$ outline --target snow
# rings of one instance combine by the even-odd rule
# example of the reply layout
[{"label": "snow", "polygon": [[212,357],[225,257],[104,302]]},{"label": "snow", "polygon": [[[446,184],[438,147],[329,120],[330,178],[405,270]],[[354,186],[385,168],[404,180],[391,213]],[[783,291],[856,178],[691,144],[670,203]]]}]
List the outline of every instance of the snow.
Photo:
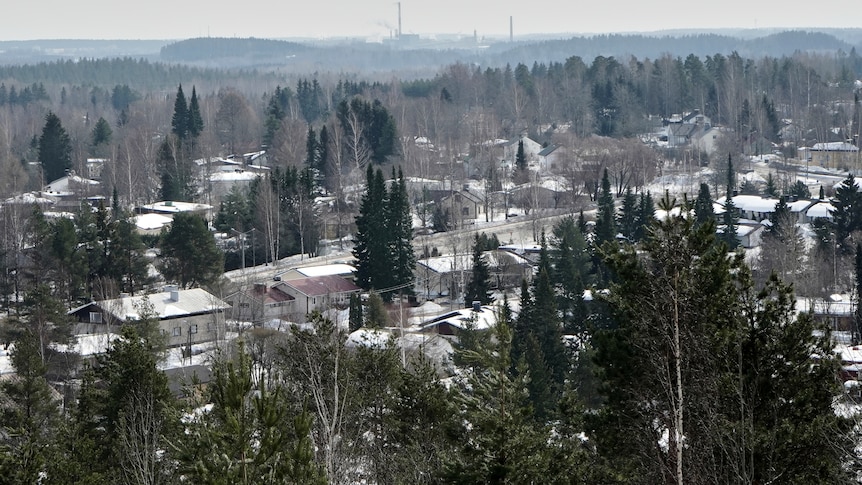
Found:
[{"label": "snow", "polygon": [[353,332],[349,335],[345,344],[346,348],[367,347],[384,349],[392,337],[391,333],[385,330],[379,329],[370,329],[362,328]]},{"label": "snow", "polygon": [[245,171],[219,171],[210,175],[210,182],[229,181],[251,181],[264,175],[259,172]]}]

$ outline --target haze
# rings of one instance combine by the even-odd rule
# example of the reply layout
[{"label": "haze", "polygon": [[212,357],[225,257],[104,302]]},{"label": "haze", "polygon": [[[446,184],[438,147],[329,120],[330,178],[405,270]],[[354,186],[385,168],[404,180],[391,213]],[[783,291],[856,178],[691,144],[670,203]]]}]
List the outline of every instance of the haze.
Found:
[{"label": "haze", "polygon": [[[181,39],[204,36],[277,38],[358,36],[373,40],[388,37],[396,32],[398,24],[397,3],[389,0],[331,0],[327,2],[273,2],[262,0],[246,0],[242,2],[154,0],[133,4],[113,0],[45,0],[38,2],[14,2],[4,7],[0,40],[67,39]],[[774,1],[732,0],[683,4],[679,10],[668,4],[638,0],[610,0],[595,2],[563,0],[539,0],[527,3],[510,0],[457,0],[413,1],[401,1],[403,34],[424,34],[439,33],[473,35],[474,31],[481,37],[508,36],[510,15],[514,20],[514,34],[648,32],[668,29],[861,27],[862,23],[852,14],[859,6],[854,0],[823,0],[814,8],[801,9]]]}]

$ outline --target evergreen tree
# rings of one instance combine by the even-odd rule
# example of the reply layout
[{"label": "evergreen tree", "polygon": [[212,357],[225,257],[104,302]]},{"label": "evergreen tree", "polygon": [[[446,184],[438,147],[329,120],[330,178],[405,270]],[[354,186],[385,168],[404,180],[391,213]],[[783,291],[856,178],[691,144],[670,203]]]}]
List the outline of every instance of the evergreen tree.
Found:
[{"label": "evergreen tree", "polygon": [[194,85],[188,108],[188,112],[187,114],[188,118],[186,123],[187,133],[190,138],[195,139],[199,137],[203,130],[204,124],[200,110],[198,98],[196,94],[196,89]]},{"label": "evergreen tree", "polygon": [[311,439],[312,418],[304,407],[296,416],[291,416],[284,389],[278,386],[270,387],[265,380],[254,381],[250,356],[246,353],[244,343],[240,342],[238,355],[235,361],[223,361],[215,365],[212,389],[213,410],[191,424],[187,440],[189,444],[183,451],[180,462],[186,477],[197,483],[258,484],[263,483],[306,484],[326,484],[322,470],[314,461],[314,450]]},{"label": "evergreen tree", "polygon": [[479,236],[476,234],[473,249],[471,280],[466,285],[464,301],[465,307],[469,308],[473,301],[478,301],[482,305],[486,305],[492,302],[490,287],[490,271],[489,266],[483,255],[483,249],[480,244]]},{"label": "evergreen tree", "polygon": [[72,166],[72,148],[71,139],[64,128],[58,116],[50,111],[46,116],[46,121],[38,141],[38,160],[41,165],[45,179],[43,183],[49,183],[63,176]]},{"label": "evergreen tree", "polygon": [[387,191],[382,173],[379,169],[375,172],[370,164],[366,171],[366,190],[362,197],[356,222],[357,229],[353,254],[357,261],[356,281],[357,285],[367,290],[372,289],[384,289],[392,285],[392,269],[389,248],[389,230],[385,227]]},{"label": "evergreen tree", "polygon": [[180,140],[184,140],[187,136],[189,132],[189,108],[187,104],[185,96],[182,89],[182,85],[180,84],[176,95],[173,114],[171,123],[172,129],[172,133],[177,136]]},{"label": "evergreen tree", "polygon": [[515,166],[516,170],[520,173],[524,173],[527,169],[527,162],[524,147],[523,140],[519,140],[516,155],[515,162]]},{"label": "evergreen tree", "polygon": [[789,195],[798,199],[811,199],[811,193],[807,185],[801,180],[797,180],[796,183],[791,186],[789,191]]},{"label": "evergreen tree", "polygon": [[511,353],[512,337],[508,322],[500,317],[492,330],[494,338],[488,340],[490,345],[463,351],[459,358],[471,368],[458,383],[458,390],[455,397],[465,429],[454,440],[459,449],[446,462],[443,471],[443,482],[455,484],[496,483],[547,483],[548,456],[545,452],[547,437],[544,426],[535,423],[527,397],[528,372],[513,373],[512,369],[516,363]]},{"label": "evergreen tree", "polygon": [[700,225],[715,221],[715,215],[713,207],[712,199],[709,187],[707,183],[701,183],[699,189],[698,195],[695,201],[694,206],[695,224]]},{"label": "evergreen tree", "polygon": [[778,198],[779,194],[778,188],[776,184],[776,181],[771,172],[767,176],[766,185],[764,193],[767,197]]},{"label": "evergreen tree", "polygon": [[362,328],[364,324],[363,309],[361,298],[359,294],[351,294],[349,304],[349,323],[348,328],[351,333]]},{"label": "evergreen tree", "polygon": [[414,273],[416,260],[412,242],[413,237],[412,216],[405,180],[402,172],[399,167],[397,179],[394,171],[385,210],[385,224],[389,241],[389,262],[393,265],[391,286],[399,286],[398,293],[414,295],[413,285],[415,280]]},{"label": "evergreen tree", "polygon": [[177,283],[182,287],[192,287],[214,283],[223,274],[223,254],[216,246],[213,236],[208,229],[203,218],[195,214],[181,212],[175,214],[170,229],[162,235],[160,244],[162,263],[162,271],[166,279]]},{"label": "evergreen tree", "polygon": [[111,143],[112,135],[112,130],[108,122],[101,116],[93,128],[91,135],[91,142],[94,154],[96,154],[103,145],[108,145]]},{"label": "evergreen tree", "polygon": [[831,212],[835,235],[835,239],[842,248],[847,248],[846,244],[850,235],[855,231],[862,229],[862,195],[858,190],[856,184],[854,175],[852,173],[835,189],[835,195],[831,202],[834,208]]},{"label": "evergreen tree", "polygon": [[531,401],[536,417],[541,420],[547,419],[554,414],[557,401],[561,394],[568,367],[567,357],[562,342],[562,326],[556,306],[556,296],[551,285],[548,268],[540,268],[539,273],[534,283],[531,294],[526,301],[522,301],[522,308],[513,331],[512,344],[513,362],[520,366],[522,362],[525,368],[520,372],[529,372],[528,388]]},{"label": "evergreen tree", "polygon": [[[599,454],[616,472],[602,481],[610,483],[685,483],[742,481],[765,483],[778,479],[778,474],[794,483],[818,482],[818,472],[831,483],[841,481],[848,429],[830,407],[837,390],[834,381],[835,362],[828,343],[828,334],[815,333],[809,315],[795,317],[790,289],[773,280],[764,291],[755,291],[741,258],[729,259],[724,245],[715,245],[709,225],[696,227],[691,220],[679,215],[658,223],[640,255],[628,250],[607,255],[618,279],[607,297],[615,326],[595,334],[596,360],[601,368],[605,405],[588,419]],[[817,458],[801,460],[782,451],[797,446],[813,450]],[[835,439],[835,447],[815,444],[822,439]],[[802,428],[788,423],[801,416]],[[663,203],[662,209],[671,209],[671,203]]]},{"label": "evergreen tree", "polygon": [[0,395],[3,399],[0,409],[3,437],[0,441],[0,471],[6,483],[37,483],[50,457],[49,449],[57,430],[60,404],[55,398],[46,377],[48,368],[41,358],[39,336],[25,328],[16,339],[10,353],[10,361],[15,372],[14,378],[4,380],[0,386]]},{"label": "evergreen tree", "polygon": [[614,241],[617,233],[614,200],[609,179],[608,170],[605,168],[601,182],[601,186],[599,194],[598,203],[597,217],[595,229],[595,243],[597,247],[608,241]]},{"label": "evergreen tree", "polygon": [[313,126],[309,125],[307,133],[306,144],[306,155],[305,162],[306,166],[315,169],[319,169],[318,156],[318,142],[315,130],[314,130]]},{"label": "evergreen tree", "polygon": [[623,201],[617,222],[620,232],[628,241],[633,242],[637,241],[637,230],[640,225],[638,201],[637,197],[633,192],[630,187],[627,187],[623,197]]},{"label": "evergreen tree", "polygon": [[761,284],[773,273],[777,274],[786,283],[799,283],[805,271],[805,263],[807,259],[807,253],[804,240],[796,225],[796,217],[790,210],[784,197],[781,197],[773,212],[770,216],[770,225],[766,227],[762,239],[757,271]]},{"label": "evergreen tree", "polygon": [[565,333],[583,335],[586,330],[587,311],[583,299],[584,290],[592,272],[592,261],[583,235],[573,218],[567,217],[554,226],[553,232],[556,250],[552,254],[553,265],[552,282],[557,289],[558,301],[557,305],[563,320],[563,325]]}]

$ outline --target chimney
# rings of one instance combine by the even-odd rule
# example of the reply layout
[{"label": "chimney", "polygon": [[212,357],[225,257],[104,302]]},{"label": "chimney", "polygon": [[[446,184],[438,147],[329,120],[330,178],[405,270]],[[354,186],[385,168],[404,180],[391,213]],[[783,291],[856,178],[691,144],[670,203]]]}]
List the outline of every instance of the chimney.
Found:
[{"label": "chimney", "polygon": [[179,287],[176,285],[166,285],[162,288],[164,292],[168,292],[170,296],[170,301],[177,302],[179,301]]},{"label": "chimney", "polygon": [[477,300],[473,300],[475,301],[472,301],[472,311],[476,312],[480,312],[481,310],[481,301]]}]

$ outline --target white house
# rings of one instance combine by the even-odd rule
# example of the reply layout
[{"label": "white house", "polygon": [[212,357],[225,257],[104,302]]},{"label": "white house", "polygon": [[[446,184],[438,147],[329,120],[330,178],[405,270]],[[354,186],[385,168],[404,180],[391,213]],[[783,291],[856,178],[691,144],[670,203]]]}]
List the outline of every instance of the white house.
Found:
[{"label": "white house", "polygon": [[201,288],[181,290],[174,286],[166,286],[162,292],[145,295],[129,296],[121,296],[120,298],[91,302],[69,311],[69,315],[74,315],[78,321],[76,333],[106,333],[122,325],[131,324],[142,319],[142,315],[150,314],[158,320],[159,329],[167,338],[167,345],[171,347],[194,344],[216,340],[224,337],[224,312],[230,305]]}]

